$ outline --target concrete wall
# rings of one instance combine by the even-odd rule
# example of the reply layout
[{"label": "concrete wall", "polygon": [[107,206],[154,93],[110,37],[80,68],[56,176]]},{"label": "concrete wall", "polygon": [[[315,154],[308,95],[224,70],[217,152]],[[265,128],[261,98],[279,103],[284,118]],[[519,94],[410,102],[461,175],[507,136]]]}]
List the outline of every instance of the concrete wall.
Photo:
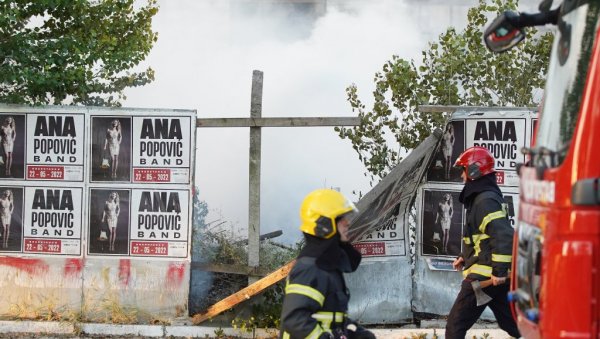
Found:
[{"label": "concrete wall", "polygon": [[[0,104],[0,119],[14,118],[17,132],[14,143],[12,175],[3,170],[0,176],[2,222],[7,222],[10,234],[1,232],[3,243],[0,250],[0,318],[135,323],[167,323],[173,318],[187,315],[190,273],[191,217],[191,197],[193,178],[195,142],[195,111],[53,106],[35,107]],[[120,169],[108,177],[106,167],[101,166],[103,143],[108,142],[106,122],[120,121],[120,146],[109,167]],[[139,145],[169,147],[175,143],[181,143],[181,152],[161,155],[142,154]],[[35,147],[37,141],[72,146],[69,151],[55,151],[47,147]],[[176,139],[164,133],[159,126],[171,126]],[[109,246],[110,231],[114,234],[113,245]],[[150,137],[154,123],[159,131]],[[109,201],[109,194],[121,198]],[[146,132],[140,126],[147,126]]]},{"label": "concrete wall", "polygon": [[136,259],[81,259],[0,257],[0,318],[12,319],[75,320],[98,322],[131,323],[167,323],[173,318],[187,315],[187,307],[189,283],[189,261],[151,261]]}]

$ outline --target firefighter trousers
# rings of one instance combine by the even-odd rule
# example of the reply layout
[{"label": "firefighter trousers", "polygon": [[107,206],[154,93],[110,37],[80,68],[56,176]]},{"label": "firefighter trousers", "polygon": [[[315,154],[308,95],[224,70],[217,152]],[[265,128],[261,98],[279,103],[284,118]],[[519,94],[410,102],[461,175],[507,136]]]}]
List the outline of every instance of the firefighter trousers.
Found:
[{"label": "firefighter trousers", "polygon": [[471,285],[472,280],[468,279],[464,279],[461,285],[461,289],[452,307],[447,320],[445,335],[445,339],[464,339],[467,332],[478,319],[488,305],[495,316],[499,327],[513,337],[519,338],[520,334],[507,300],[507,294],[509,290],[509,284],[506,283],[501,285],[484,288],[483,291],[493,299],[485,305],[477,306],[475,294]]}]

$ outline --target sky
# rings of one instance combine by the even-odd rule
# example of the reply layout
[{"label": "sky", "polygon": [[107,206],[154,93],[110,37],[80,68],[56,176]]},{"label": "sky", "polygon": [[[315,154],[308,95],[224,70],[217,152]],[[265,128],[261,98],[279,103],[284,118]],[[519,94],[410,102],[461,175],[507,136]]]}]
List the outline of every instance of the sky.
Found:
[{"label": "sky", "polygon": [[[326,117],[355,116],[345,97],[345,88],[353,83],[357,84],[361,98],[367,104],[372,103],[373,75],[395,54],[403,58],[420,60],[421,51],[432,36],[442,33],[444,20],[426,33],[411,9],[401,0],[349,1],[343,11],[330,4],[325,14],[314,21],[304,21],[302,15],[274,9],[263,8],[250,15],[228,1],[192,0],[159,0],[160,10],[153,20],[153,28],[158,34],[158,40],[144,64],[155,69],[155,81],[147,86],[127,90],[123,107],[138,107],[197,110],[197,118],[249,117],[252,70],[264,71],[262,117]],[[367,193],[370,188],[364,167],[348,140],[341,140],[332,127],[262,128],[261,203],[261,234],[281,229],[283,235],[274,241],[290,244],[300,239],[298,210],[304,196],[315,189],[335,187],[354,201],[359,197],[351,192]],[[222,220],[237,237],[247,236],[248,208],[248,178],[249,128],[197,128],[195,185],[209,208],[208,221]]]}]

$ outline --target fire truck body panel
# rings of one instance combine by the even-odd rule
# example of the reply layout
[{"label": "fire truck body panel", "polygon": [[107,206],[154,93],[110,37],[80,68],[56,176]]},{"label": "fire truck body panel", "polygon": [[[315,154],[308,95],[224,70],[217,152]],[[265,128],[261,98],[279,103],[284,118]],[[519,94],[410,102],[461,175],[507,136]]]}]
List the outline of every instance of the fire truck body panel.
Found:
[{"label": "fire truck body panel", "polygon": [[531,162],[521,168],[519,222],[515,236],[511,290],[511,297],[521,334],[526,338],[599,338],[600,310],[598,306],[600,289],[599,269],[600,265],[600,37],[600,0],[574,1],[564,0],[559,18],[548,75],[544,102],[536,133],[535,146],[531,151]]}]

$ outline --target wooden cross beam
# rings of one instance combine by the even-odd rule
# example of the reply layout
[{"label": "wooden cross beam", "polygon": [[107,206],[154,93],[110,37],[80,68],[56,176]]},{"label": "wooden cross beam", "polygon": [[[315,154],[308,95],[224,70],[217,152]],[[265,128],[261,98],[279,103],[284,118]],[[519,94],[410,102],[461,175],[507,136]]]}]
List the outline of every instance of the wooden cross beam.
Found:
[{"label": "wooden cross beam", "polygon": [[332,117],[328,118],[320,117],[286,117],[282,118],[259,118],[255,119],[251,118],[199,118],[196,122],[198,127],[291,127],[342,126],[354,126],[358,125],[360,121],[358,117]]},{"label": "wooden cross beam", "polygon": [[[255,268],[259,266],[260,208],[260,177],[261,155],[261,127],[306,127],[329,126],[356,126],[360,124],[360,118],[356,117],[300,117],[278,118],[262,118],[263,71],[253,70],[250,111],[250,118],[211,118],[197,119],[196,124],[197,128],[212,127],[250,127],[249,172],[249,190],[248,233],[248,266]],[[257,276],[249,276],[249,285],[257,280]]]}]

